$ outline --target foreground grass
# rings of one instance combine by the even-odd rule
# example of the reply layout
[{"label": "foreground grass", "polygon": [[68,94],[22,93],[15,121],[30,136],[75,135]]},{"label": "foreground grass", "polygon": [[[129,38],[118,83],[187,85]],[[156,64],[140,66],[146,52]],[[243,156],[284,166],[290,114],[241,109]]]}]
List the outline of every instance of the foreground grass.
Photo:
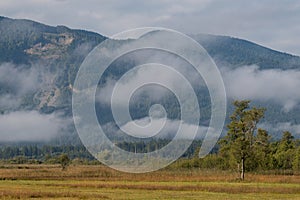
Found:
[{"label": "foreground grass", "polygon": [[263,175],[248,174],[246,182],[240,182],[235,179],[236,175],[228,172],[213,171],[185,170],[163,170],[156,172],[144,174],[130,174],[118,172],[107,168],[103,166],[70,166],[67,171],[61,171],[60,166],[50,165],[9,165],[0,167],[0,198],[5,199],[49,199],[53,198],[58,199],[197,199],[201,198],[210,199],[300,199],[300,176]]}]

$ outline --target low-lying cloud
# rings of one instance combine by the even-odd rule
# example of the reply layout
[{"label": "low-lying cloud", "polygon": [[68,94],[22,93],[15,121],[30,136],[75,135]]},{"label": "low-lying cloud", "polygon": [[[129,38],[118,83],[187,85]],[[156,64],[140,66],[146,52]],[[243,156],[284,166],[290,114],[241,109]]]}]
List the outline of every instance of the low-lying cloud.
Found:
[{"label": "low-lying cloud", "polygon": [[47,114],[41,114],[36,111],[18,111],[0,115],[0,142],[12,142],[19,141],[26,142],[31,141],[29,142],[49,141],[60,133],[63,129],[65,127],[70,123],[70,120],[59,116],[59,114],[54,114],[54,113],[46,115]]},{"label": "low-lying cloud", "polygon": [[39,65],[25,66],[27,65],[17,65],[10,63],[4,63],[0,65],[0,106],[1,110],[15,110],[19,107],[22,102],[23,98],[27,95],[35,93],[37,90],[41,89],[46,90],[49,86],[53,78],[53,75],[45,70],[44,68]]},{"label": "low-lying cloud", "polygon": [[[207,127],[203,126],[201,126],[185,123],[179,120],[174,120],[166,119],[165,124],[163,118],[155,118],[157,119],[152,119],[151,126],[152,127],[153,131],[160,130],[162,130],[153,137],[162,138],[173,138],[177,132],[180,124],[181,124],[182,131],[183,129],[185,134],[178,136],[178,139],[192,139],[196,138],[199,139],[203,139],[207,131]],[[151,121],[149,117],[145,117],[140,119],[129,122],[124,125],[120,128],[123,129],[128,130],[128,134],[130,135],[134,135],[139,137],[146,138],[153,135],[151,133],[152,130],[148,130],[144,132],[137,132],[135,128],[136,124],[145,124],[145,122],[149,122]],[[194,138],[194,130],[198,130],[195,136]],[[164,124],[163,128],[161,125]]]},{"label": "low-lying cloud", "polygon": [[283,110],[287,112],[294,108],[300,101],[300,94],[299,90],[300,86],[300,70],[286,70],[274,69],[260,70],[259,67],[260,66],[253,65],[249,66],[245,66],[234,69],[222,68],[222,73],[228,97],[234,99],[242,99],[257,100],[265,102],[271,101],[279,104],[283,106]]},{"label": "low-lying cloud", "polygon": [[[270,102],[277,103],[286,112],[288,112],[300,103],[300,92],[298,92],[300,87],[300,70],[292,70],[270,69],[262,70],[256,65],[252,65],[248,66],[244,66],[234,69],[227,67],[220,68],[222,74],[228,99],[243,99],[256,100],[264,102]],[[123,94],[119,94],[123,97],[132,85],[140,85],[146,79],[151,78],[154,82],[163,79],[176,87],[182,87],[182,84],[174,77],[169,74],[158,73],[154,70],[140,68],[132,78],[127,82],[121,85]],[[97,100],[102,103],[110,103],[111,95],[116,82],[117,80],[109,79],[104,86],[102,86],[98,93]],[[149,91],[149,97],[158,99],[162,97],[166,94],[165,90],[160,89],[156,87],[155,89]],[[196,77],[189,80],[192,84],[196,84]],[[201,84],[201,80],[197,81]],[[201,88],[204,85],[200,85]]]},{"label": "low-lying cloud", "polygon": [[13,64],[9,63],[5,63],[0,66],[0,87],[1,85],[0,92],[0,108],[5,109],[14,109],[18,107],[21,103],[23,97],[27,94],[31,93],[37,89],[38,83],[38,73],[36,69],[32,68],[26,69],[25,66],[17,66]]},{"label": "low-lying cloud", "polygon": [[[127,77],[120,82],[118,91],[122,93],[116,94],[114,101],[118,101],[119,104],[125,104],[126,102],[124,98],[127,94],[132,88],[136,88],[135,98],[130,100],[138,100],[140,95],[147,95],[150,99],[155,101],[160,99],[166,96],[170,91],[174,93],[174,87],[178,91],[187,91],[191,85],[199,85],[203,88],[204,84],[199,73],[195,73],[195,69],[194,69],[186,63],[175,57],[167,55],[163,56],[159,53],[154,53],[144,59],[143,63],[152,63],[147,66],[143,67],[133,68],[127,72]],[[116,85],[119,80],[111,77],[106,77],[106,82],[98,88],[96,100],[102,104],[110,104],[113,91]],[[165,68],[161,68],[161,66],[155,66],[158,64],[153,63],[153,60],[158,62],[158,61],[163,60],[166,66],[170,66],[174,70],[168,70]],[[158,83],[156,84],[144,85],[145,81],[146,82]],[[142,58],[135,58],[133,59],[138,61]],[[178,77],[180,73],[181,77]],[[185,80],[184,82],[179,80]],[[166,86],[165,88],[163,84]],[[184,77],[185,79],[181,78]]]},{"label": "low-lying cloud", "polygon": [[37,88],[38,78],[38,73],[36,69],[35,68],[31,68],[27,69],[22,66],[17,66],[10,63],[5,63],[1,65],[0,66],[0,84],[7,86],[12,91],[10,92],[22,95],[23,95],[31,91],[33,91]]},{"label": "low-lying cloud", "polygon": [[[177,78],[168,73],[158,72],[159,71],[152,68],[139,68],[138,70],[134,70],[134,73],[131,73],[130,78],[124,82],[119,85],[121,87],[118,91],[122,92],[119,94],[115,94],[119,97],[123,97],[126,96],[130,89],[136,87],[140,87],[141,92],[137,93],[141,95],[143,90],[149,94],[149,98],[152,98],[152,100],[157,100],[161,98],[166,94],[166,90],[162,88],[158,87],[146,87],[142,84],[147,80],[151,81],[155,83],[161,83],[162,81],[167,84],[182,87],[182,83],[177,82]],[[106,81],[105,85],[100,88],[98,93],[97,100],[102,103],[110,104],[111,100],[112,93],[116,83],[118,81],[110,78]],[[126,104],[125,99],[119,98],[115,100],[117,100],[120,104]]]},{"label": "low-lying cloud", "polygon": [[48,68],[40,64],[34,64],[29,66],[25,65],[17,65],[10,63],[4,63],[0,65],[0,110],[2,114],[0,114],[0,142],[16,142],[20,141],[27,142],[31,142],[48,141],[56,137],[60,133],[67,129],[71,122],[70,118],[63,117],[61,113],[43,114],[34,109],[30,110],[26,110],[27,103],[31,107],[33,102],[25,102],[28,95],[32,98],[32,96],[41,91],[45,91],[52,87],[52,83],[54,79],[54,74],[50,72]]},{"label": "low-lying cloud", "polygon": [[282,122],[275,124],[263,123],[259,126],[267,130],[271,133],[277,133],[287,131],[291,132],[294,137],[299,138],[300,136],[300,124],[293,124],[290,122]]}]

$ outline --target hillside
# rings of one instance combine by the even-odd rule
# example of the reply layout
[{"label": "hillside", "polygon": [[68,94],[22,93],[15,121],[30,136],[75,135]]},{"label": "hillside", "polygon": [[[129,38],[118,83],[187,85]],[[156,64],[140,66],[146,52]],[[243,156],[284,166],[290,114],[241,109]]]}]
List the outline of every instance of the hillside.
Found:
[{"label": "hillside", "polygon": [[207,35],[203,34],[199,34],[197,35],[192,35],[192,38],[199,42],[208,52],[219,65],[228,65],[235,68],[240,66],[247,65],[252,65],[254,64],[260,66],[261,69],[300,69],[300,57],[293,55],[273,50],[254,43],[246,40],[224,36]]},{"label": "hillside", "polygon": [[[81,63],[90,50],[106,38],[96,33],[80,30],[72,30],[64,26],[51,27],[43,24],[28,20],[17,20],[1,17],[0,20],[0,63],[7,63],[21,71],[30,68],[37,68],[38,73],[41,77],[40,83],[47,83],[43,87],[34,92],[33,96],[27,96],[25,104],[12,109],[26,109],[27,105],[31,108],[37,109],[46,113],[53,111],[55,109],[70,107],[70,100],[71,94],[69,86],[74,80],[78,69]],[[3,91],[3,82],[0,91],[1,95],[12,92],[10,86]],[[2,112],[8,111],[0,107]]]},{"label": "hillside", "polygon": [[[74,30],[64,26],[49,26],[29,20],[17,19],[12,19],[0,16],[0,112],[3,116],[12,112],[27,111],[37,111],[42,114],[50,114],[59,112],[61,116],[68,118],[72,116],[71,107],[71,93],[74,80],[79,67],[87,54],[98,44],[106,39],[106,37],[96,33],[82,30]],[[300,57],[272,50],[248,41],[224,36],[219,36],[200,34],[191,36],[204,47],[216,62],[218,66],[225,66],[232,69],[236,69],[245,65],[257,65],[262,69],[278,69],[283,70],[300,69]],[[284,112],[276,103],[255,101],[256,104],[264,106],[268,109],[265,120],[269,123],[286,122],[291,122],[296,124],[299,122],[300,112],[299,106],[288,112]],[[209,110],[210,106],[206,92],[202,90],[198,90],[198,92],[203,91],[201,103],[204,109],[204,120],[209,119]],[[152,102],[144,101],[137,107],[144,111],[133,110],[133,114],[136,118],[145,116],[144,115]],[[176,102],[165,99],[165,103],[173,112]],[[106,123],[111,120],[110,113],[102,112],[101,115],[106,117]],[[75,137],[64,137],[63,142],[68,142],[76,140]],[[67,131],[74,132],[71,124]],[[110,73],[120,73],[113,69]],[[27,88],[26,83],[33,81]],[[229,104],[229,113],[232,109]],[[29,78],[24,80],[24,76]]]}]

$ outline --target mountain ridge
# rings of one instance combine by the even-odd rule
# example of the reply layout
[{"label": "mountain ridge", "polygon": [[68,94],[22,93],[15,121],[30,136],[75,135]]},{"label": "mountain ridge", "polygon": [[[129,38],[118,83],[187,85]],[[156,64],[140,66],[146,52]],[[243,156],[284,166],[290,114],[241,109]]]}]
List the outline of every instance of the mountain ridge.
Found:
[{"label": "mountain ridge", "polygon": [[[251,65],[255,64],[260,66],[264,69],[276,68],[293,69],[300,68],[300,58],[299,56],[271,49],[247,40],[242,39],[228,36],[219,36],[204,34],[197,34],[191,37],[202,45],[214,59],[216,59],[219,64],[227,64],[219,60],[224,58],[226,62],[234,66],[247,65]],[[247,60],[236,60],[235,61],[236,57],[233,58],[232,55],[241,55],[242,58],[248,55],[247,54],[252,56]],[[220,58],[216,49],[220,50],[226,53]],[[275,57],[277,58],[273,61],[265,55],[267,54],[271,57]],[[288,58],[288,64],[286,61]],[[243,48],[240,47],[243,46]]]},{"label": "mountain ridge", "polygon": [[[67,117],[72,117],[71,101],[72,93],[72,86],[79,68],[85,57],[92,49],[108,38],[98,33],[77,29],[71,29],[66,26],[59,25],[54,27],[30,20],[24,19],[11,19],[0,15],[0,66],[6,65],[6,71],[13,70],[13,72],[22,73],[27,70],[34,69],[40,78],[35,84],[40,84],[41,88],[31,90],[24,95],[17,93],[13,87],[0,80],[0,113],[4,114],[10,112],[22,110],[35,110],[43,114],[49,114],[57,112],[64,112]],[[203,46],[214,60],[218,66],[225,66],[234,69],[244,66],[257,65],[263,70],[271,69],[290,70],[300,69],[300,57],[270,49],[250,41],[226,36],[220,36],[205,34],[196,34],[190,36]],[[268,111],[266,119],[275,123],[279,121],[298,123],[300,107],[297,107],[289,113],[285,113],[281,110],[271,103],[267,103]],[[22,102],[12,107],[8,107],[3,103],[6,97],[20,98]]]}]

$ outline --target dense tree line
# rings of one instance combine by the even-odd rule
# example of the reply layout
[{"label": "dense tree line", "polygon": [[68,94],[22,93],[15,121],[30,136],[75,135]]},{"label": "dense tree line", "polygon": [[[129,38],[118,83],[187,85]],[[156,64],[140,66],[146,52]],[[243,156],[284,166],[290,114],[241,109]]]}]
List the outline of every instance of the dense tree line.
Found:
[{"label": "dense tree line", "polygon": [[12,160],[16,158],[30,159],[40,161],[38,162],[50,161],[54,158],[58,158],[59,156],[63,154],[67,154],[70,159],[80,158],[81,159],[93,160],[93,158],[91,154],[86,150],[84,146],[80,145],[75,146],[71,145],[54,146],[48,145],[2,145],[0,148],[0,159],[3,160]]},{"label": "dense tree line", "polygon": [[[174,163],[171,167],[180,168],[190,168],[232,170],[240,172],[240,178],[244,180],[244,173],[248,171],[262,172],[271,170],[281,173],[281,172],[293,174],[295,172],[300,173],[300,140],[295,139],[291,133],[287,131],[283,132],[280,140],[274,141],[266,130],[259,127],[259,122],[264,116],[265,108],[250,107],[250,101],[235,101],[234,104],[235,109],[227,126],[227,135],[221,139],[209,156],[200,159],[198,155],[201,144],[201,141],[194,141],[188,150],[183,154],[181,159]],[[63,155],[64,160],[80,160],[95,161],[89,152],[81,145],[72,146],[72,145],[55,146],[45,145],[2,145],[0,148],[0,160],[10,161],[14,163],[24,163],[30,160],[39,163],[65,163],[61,161]],[[137,142],[123,142],[115,143],[118,147],[130,152],[141,153],[151,152],[161,148],[168,144],[171,140],[163,139]]]},{"label": "dense tree line", "polygon": [[235,170],[240,172],[240,178],[244,180],[244,171],[255,171],[260,172],[274,170],[278,172],[290,173],[299,172],[300,170],[300,140],[296,140],[291,132],[284,131],[280,140],[276,141],[272,141],[272,139],[266,130],[258,127],[257,128],[259,120],[263,117],[265,109],[263,108],[250,107],[250,101],[234,101],[235,110],[231,116],[231,120],[227,127],[228,128],[227,135],[218,142],[218,151],[209,155],[204,158],[200,159],[196,156],[192,159],[189,160],[185,159],[180,160],[174,165],[177,167],[186,167],[190,168],[195,167],[200,168],[228,170]]},{"label": "dense tree line", "polygon": [[[286,131],[282,134],[282,138],[278,141],[270,141],[270,137],[266,131],[258,128],[257,134],[254,139],[255,141],[252,148],[247,152],[247,156],[245,160],[244,167],[244,171],[249,172],[256,172],[273,171],[277,173],[293,174],[295,172],[300,173],[300,141],[295,139],[290,132]],[[205,157],[200,159],[195,154],[195,157],[191,159],[181,159],[176,162],[173,167],[178,167],[208,169],[233,170],[233,171],[242,172],[241,163],[242,154],[236,155],[237,147],[228,147],[228,149],[220,148],[217,153],[213,153]]]},{"label": "dense tree line", "polygon": [[[23,144],[21,145],[0,145],[0,160],[16,160],[33,159],[39,162],[50,161],[54,158],[58,158],[61,154],[67,154],[70,159],[79,159],[94,160],[94,158],[87,150],[83,145],[62,145],[58,146],[50,145],[29,145]],[[151,140],[148,142],[140,141],[142,142],[122,142],[116,143],[116,146],[126,151],[138,153],[145,153],[154,151],[163,147],[168,144],[171,140],[163,139],[156,140]],[[187,150],[182,156],[186,158],[190,158],[193,157],[195,151],[201,144],[201,140],[195,140]]]},{"label": "dense tree line", "polygon": [[[37,162],[55,163],[58,162],[60,156],[66,153],[71,160],[77,159],[91,161],[95,160],[93,156],[89,153],[83,145],[63,145],[59,146],[45,145],[28,145],[25,144],[21,145],[0,145],[0,160],[9,160],[15,163],[23,163],[27,160],[34,160]],[[127,141],[116,143],[118,147],[126,151],[138,153],[145,153],[154,151],[163,147],[168,144],[171,140],[163,139],[156,140],[151,140],[147,142],[142,141],[138,142],[125,142]],[[186,158],[191,158],[196,150],[201,144],[201,141],[195,140],[187,150],[182,156]]]}]

